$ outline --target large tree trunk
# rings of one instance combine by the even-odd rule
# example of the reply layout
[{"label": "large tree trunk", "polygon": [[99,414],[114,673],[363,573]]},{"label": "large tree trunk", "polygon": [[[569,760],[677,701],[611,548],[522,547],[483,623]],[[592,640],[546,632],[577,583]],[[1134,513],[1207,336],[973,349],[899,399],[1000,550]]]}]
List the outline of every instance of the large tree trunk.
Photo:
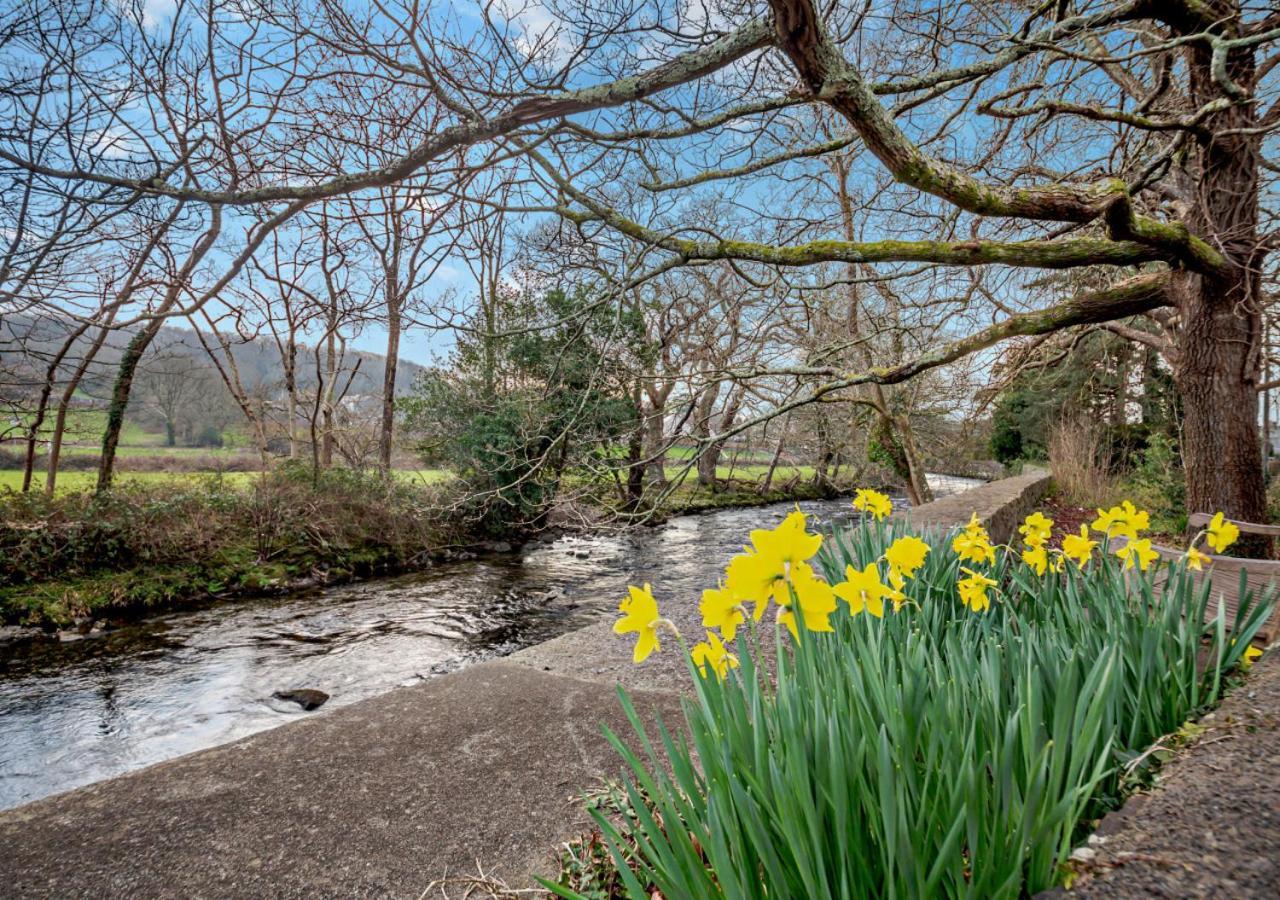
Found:
[{"label": "large tree trunk", "polygon": [[[1228,517],[1257,522],[1266,521],[1266,502],[1257,399],[1263,336],[1258,229],[1259,206],[1259,156],[1256,105],[1244,102],[1211,117],[1212,138],[1201,137],[1187,173],[1195,188],[1187,226],[1218,248],[1230,260],[1227,270],[1211,275],[1177,271],[1173,287],[1181,319],[1174,359],[1174,376],[1183,400],[1183,457],[1186,471],[1188,512],[1224,512]],[[1191,100],[1197,108],[1223,94],[1212,76],[1210,47],[1193,44],[1188,50]],[[1254,55],[1251,48],[1229,53],[1226,73],[1240,85],[1254,82]],[[1230,20],[1235,4],[1223,1],[1211,5]],[[1242,547],[1247,552],[1264,552],[1265,545]]]},{"label": "large tree trunk", "polygon": [[718,399],[721,385],[719,381],[714,381],[704,389],[698,398],[694,414],[693,433],[698,440],[696,467],[699,484],[714,489],[716,464],[718,456],[718,450],[713,451],[713,446],[705,442],[711,435],[711,421],[715,404]]},{"label": "large tree trunk", "polygon": [[1182,325],[1179,335],[1174,373],[1183,405],[1182,450],[1186,474],[1188,512],[1223,512],[1230,518],[1265,523],[1267,515],[1260,432],[1257,423],[1257,391],[1262,331],[1256,275],[1243,266],[1221,279],[1184,273],[1177,284]]}]

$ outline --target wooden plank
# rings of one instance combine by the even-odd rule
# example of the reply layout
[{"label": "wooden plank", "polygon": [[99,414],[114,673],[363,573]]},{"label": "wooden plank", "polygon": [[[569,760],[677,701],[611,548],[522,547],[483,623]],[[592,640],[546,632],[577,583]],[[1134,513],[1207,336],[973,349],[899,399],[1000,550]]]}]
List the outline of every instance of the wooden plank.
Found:
[{"label": "wooden plank", "polygon": [[[1214,586],[1207,615],[1216,615],[1220,607],[1224,609],[1227,623],[1234,622],[1239,609],[1240,593],[1240,572],[1245,571],[1246,590],[1253,592],[1256,602],[1270,586],[1280,591],[1280,561],[1268,560],[1256,560],[1209,554],[1210,562],[1204,571],[1190,573],[1198,587],[1208,577]],[[1280,631],[1280,603],[1256,634],[1253,643],[1262,646],[1270,644]],[[1186,551],[1152,544],[1152,548],[1164,559],[1172,561],[1182,560]]]},{"label": "wooden plank", "polygon": [[[1237,526],[1242,533],[1265,536],[1280,536],[1280,525],[1267,525],[1231,519],[1225,519]],[[1201,529],[1209,524],[1214,516],[1204,513],[1193,513],[1188,518],[1188,525],[1193,529]]]}]

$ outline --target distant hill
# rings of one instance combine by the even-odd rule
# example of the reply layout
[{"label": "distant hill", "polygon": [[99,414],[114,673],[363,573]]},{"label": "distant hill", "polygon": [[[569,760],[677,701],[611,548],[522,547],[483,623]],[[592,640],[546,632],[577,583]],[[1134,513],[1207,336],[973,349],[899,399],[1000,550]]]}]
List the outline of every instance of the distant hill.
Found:
[{"label": "distant hill", "polygon": [[[58,318],[0,313],[0,393],[24,393],[42,383],[48,358],[60,347],[73,326]],[[234,344],[233,355],[241,377],[248,388],[283,386],[284,374],[279,351],[270,336]],[[349,350],[344,354],[342,385],[346,384],[347,375],[354,371],[348,393],[352,395],[380,394],[386,357],[377,353]],[[117,332],[111,336],[98,355],[83,385],[84,393],[94,396],[105,396],[131,332]],[[169,324],[159,332],[147,355],[189,355],[203,365],[208,365],[208,357],[194,331]],[[313,345],[298,347],[297,379],[303,390],[316,384],[316,363]],[[406,393],[423,367],[401,358],[397,370],[396,387],[398,395]],[[90,344],[90,336],[78,341],[63,369],[69,374]]]}]

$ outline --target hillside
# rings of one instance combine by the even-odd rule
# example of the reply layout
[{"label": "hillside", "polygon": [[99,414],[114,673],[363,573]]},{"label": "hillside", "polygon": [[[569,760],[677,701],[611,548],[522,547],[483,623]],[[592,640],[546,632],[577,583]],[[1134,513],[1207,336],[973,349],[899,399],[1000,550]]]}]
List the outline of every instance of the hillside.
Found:
[{"label": "hillside", "polygon": [[[17,315],[0,313],[0,395],[19,396],[27,393],[29,384],[42,382],[46,361],[61,345],[72,326],[65,320],[44,316]],[[272,338],[259,336],[233,345],[235,363],[248,390],[283,386],[284,370],[279,349]],[[348,349],[343,360],[343,385],[351,377],[348,395],[380,394],[384,371],[384,355]],[[122,331],[112,336],[99,353],[82,386],[83,393],[91,397],[104,397],[132,331]],[[194,330],[169,324],[161,329],[148,353],[149,358],[160,356],[188,356],[199,366],[208,366],[208,357]],[[297,357],[297,382],[304,390],[316,384],[316,358],[313,345],[299,345]],[[396,382],[397,393],[406,393],[423,367],[402,358],[399,363]],[[87,336],[79,340],[62,368],[69,373],[91,342]]]}]

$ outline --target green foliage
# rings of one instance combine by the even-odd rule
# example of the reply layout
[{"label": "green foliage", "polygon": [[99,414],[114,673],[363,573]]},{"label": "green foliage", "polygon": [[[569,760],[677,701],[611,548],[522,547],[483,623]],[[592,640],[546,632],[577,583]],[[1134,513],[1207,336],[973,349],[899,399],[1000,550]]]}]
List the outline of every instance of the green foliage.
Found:
[{"label": "green foliage", "polygon": [[1041,460],[1045,459],[1047,433],[1041,421],[1030,422],[1031,411],[1034,407],[1032,392],[1025,388],[1013,388],[1002,393],[994,409],[989,449],[993,458],[1006,465],[1021,459]]},{"label": "green foliage", "polygon": [[471,323],[479,335],[461,341],[449,368],[429,371],[417,380],[413,395],[402,402],[408,428],[425,436],[420,450],[425,461],[445,464],[460,474],[470,489],[474,515],[488,533],[499,534],[537,523],[549,508],[566,473],[592,461],[612,457],[617,440],[636,426],[634,406],[627,393],[622,355],[642,350],[643,324],[635,311],[604,301],[585,288],[569,292],[557,289],[535,297],[516,295],[506,297]]},{"label": "green foliage", "polygon": [[1086,419],[1104,427],[1103,441],[1115,470],[1126,470],[1135,463],[1151,435],[1161,434],[1172,439],[1179,415],[1178,396],[1169,372],[1153,349],[1135,347],[1121,337],[1098,331],[1079,341],[1054,365],[1023,370],[998,394],[993,409],[989,449],[994,459],[1009,465],[1015,460],[1046,461],[1052,431],[1066,422]]},{"label": "green foliage", "polygon": [[[1041,579],[1009,552],[988,573],[1000,583],[1001,598],[986,614],[971,613],[956,596],[959,562],[941,535],[932,534],[930,558],[907,589],[910,605],[881,619],[836,611],[833,633],[802,632],[793,653],[780,635],[774,678],[759,662],[763,657],[749,634],[738,641],[741,666],[724,682],[693,676],[697,695],[685,708],[685,731],[646,728],[624,691],[619,693],[637,737],[631,743],[607,733],[627,763],[630,826],[594,812],[627,896],[703,898],[1022,897],[1052,887],[1085,822],[1118,801],[1121,766],[1159,737],[1219,700],[1228,674],[1270,611],[1270,603],[1243,605],[1234,623],[1218,614],[1203,625],[1211,585],[1195,588],[1181,563],[1159,573],[1122,573],[1114,556],[1105,555],[1087,568]],[[879,558],[902,526],[874,524],[836,534],[818,557],[828,578],[839,577],[845,566]],[[561,896],[577,896],[572,890],[547,884]]]},{"label": "green foliage", "polygon": [[1185,477],[1178,447],[1172,439],[1158,432],[1149,437],[1146,448],[1137,455],[1137,462],[1124,484],[1122,492],[1138,505],[1151,513],[1151,528],[1158,533],[1179,534],[1187,528],[1186,489]]}]

